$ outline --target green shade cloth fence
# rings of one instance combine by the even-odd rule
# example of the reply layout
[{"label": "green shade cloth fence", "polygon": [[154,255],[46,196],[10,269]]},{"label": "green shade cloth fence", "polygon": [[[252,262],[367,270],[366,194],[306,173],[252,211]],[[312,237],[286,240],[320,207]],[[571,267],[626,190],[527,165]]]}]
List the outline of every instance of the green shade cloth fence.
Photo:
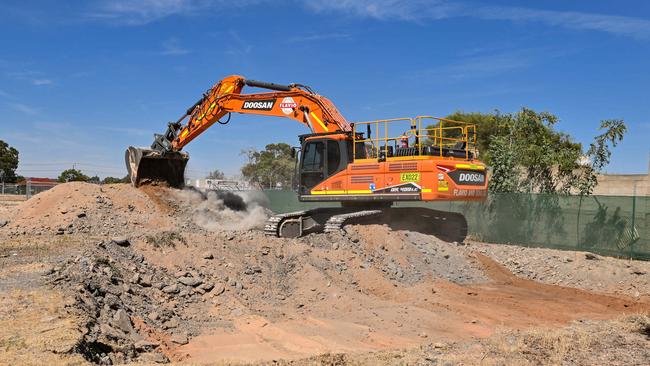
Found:
[{"label": "green shade cloth fence", "polygon": [[[485,242],[586,251],[620,257],[650,260],[650,197],[642,196],[572,196],[516,193],[518,194],[491,194],[486,202],[446,202],[424,203],[399,202],[396,206],[415,206],[462,213],[467,218],[470,238]],[[311,208],[338,205],[333,203],[303,203],[298,201],[295,193],[291,191],[265,191],[271,210],[279,213]]]}]

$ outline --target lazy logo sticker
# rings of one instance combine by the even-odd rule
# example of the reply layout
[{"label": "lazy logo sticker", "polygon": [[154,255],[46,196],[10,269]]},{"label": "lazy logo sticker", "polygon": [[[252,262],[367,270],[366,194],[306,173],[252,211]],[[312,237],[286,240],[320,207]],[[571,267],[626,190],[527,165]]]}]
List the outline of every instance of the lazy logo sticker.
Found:
[{"label": "lazy logo sticker", "polygon": [[292,113],[295,107],[296,108],[298,104],[294,101],[292,97],[285,97],[279,105],[283,113],[288,115]]}]

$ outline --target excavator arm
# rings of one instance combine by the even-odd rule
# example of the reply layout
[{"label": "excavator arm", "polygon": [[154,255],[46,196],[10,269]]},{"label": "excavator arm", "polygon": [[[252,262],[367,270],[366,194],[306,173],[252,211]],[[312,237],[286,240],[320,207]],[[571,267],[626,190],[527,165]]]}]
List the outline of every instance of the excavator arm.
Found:
[{"label": "excavator arm", "polygon": [[[169,122],[166,133],[154,135],[154,141],[149,149],[129,147],[126,153],[126,164],[132,184],[136,186],[147,180],[162,180],[173,186],[182,186],[184,181],[184,170],[189,157],[182,149],[202,133],[216,123],[225,124],[230,121],[231,113],[238,113],[291,118],[309,127],[312,133],[352,132],[351,126],[328,99],[313,92],[309,87],[299,84],[282,85],[246,79],[242,76],[234,75],[222,79],[209,90],[175,122]],[[263,88],[273,91],[259,93],[241,94],[245,86]]]}]

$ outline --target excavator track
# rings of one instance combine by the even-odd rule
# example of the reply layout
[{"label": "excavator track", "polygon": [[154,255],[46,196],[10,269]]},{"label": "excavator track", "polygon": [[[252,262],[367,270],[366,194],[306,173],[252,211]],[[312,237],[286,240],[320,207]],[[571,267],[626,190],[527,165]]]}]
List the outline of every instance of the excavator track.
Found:
[{"label": "excavator track", "polygon": [[325,233],[334,232],[340,232],[343,228],[344,225],[354,224],[363,219],[368,218],[374,216],[380,215],[384,212],[381,210],[363,210],[365,211],[360,211],[336,215],[329,218],[325,224],[324,231]]},{"label": "excavator track", "polygon": [[299,218],[307,214],[307,211],[297,211],[293,212],[280,214],[277,214],[270,217],[265,224],[264,231],[265,235],[268,236],[279,237],[279,227],[282,222],[288,219],[294,219]]},{"label": "excavator track", "polygon": [[344,231],[345,225],[362,224],[377,224],[386,225],[395,230],[408,230],[436,236],[441,239],[450,242],[462,242],[467,235],[468,229],[466,220],[462,214],[451,212],[441,211],[420,207],[396,207],[364,210],[360,208],[338,207],[340,208],[322,208],[286,213],[275,215],[268,219],[264,231],[267,236],[278,237],[299,237],[311,233],[323,232],[327,233]]}]

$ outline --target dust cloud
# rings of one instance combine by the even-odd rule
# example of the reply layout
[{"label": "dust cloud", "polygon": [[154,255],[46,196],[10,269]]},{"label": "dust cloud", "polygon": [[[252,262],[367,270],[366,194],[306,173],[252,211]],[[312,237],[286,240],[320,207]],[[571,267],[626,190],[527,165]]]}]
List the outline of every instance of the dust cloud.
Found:
[{"label": "dust cloud", "polygon": [[206,230],[215,231],[227,230],[232,231],[239,230],[262,229],[271,212],[265,208],[268,199],[260,192],[252,191],[203,191],[192,188],[188,188],[177,192],[180,199],[187,203],[192,210],[192,215],[195,223]]}]

